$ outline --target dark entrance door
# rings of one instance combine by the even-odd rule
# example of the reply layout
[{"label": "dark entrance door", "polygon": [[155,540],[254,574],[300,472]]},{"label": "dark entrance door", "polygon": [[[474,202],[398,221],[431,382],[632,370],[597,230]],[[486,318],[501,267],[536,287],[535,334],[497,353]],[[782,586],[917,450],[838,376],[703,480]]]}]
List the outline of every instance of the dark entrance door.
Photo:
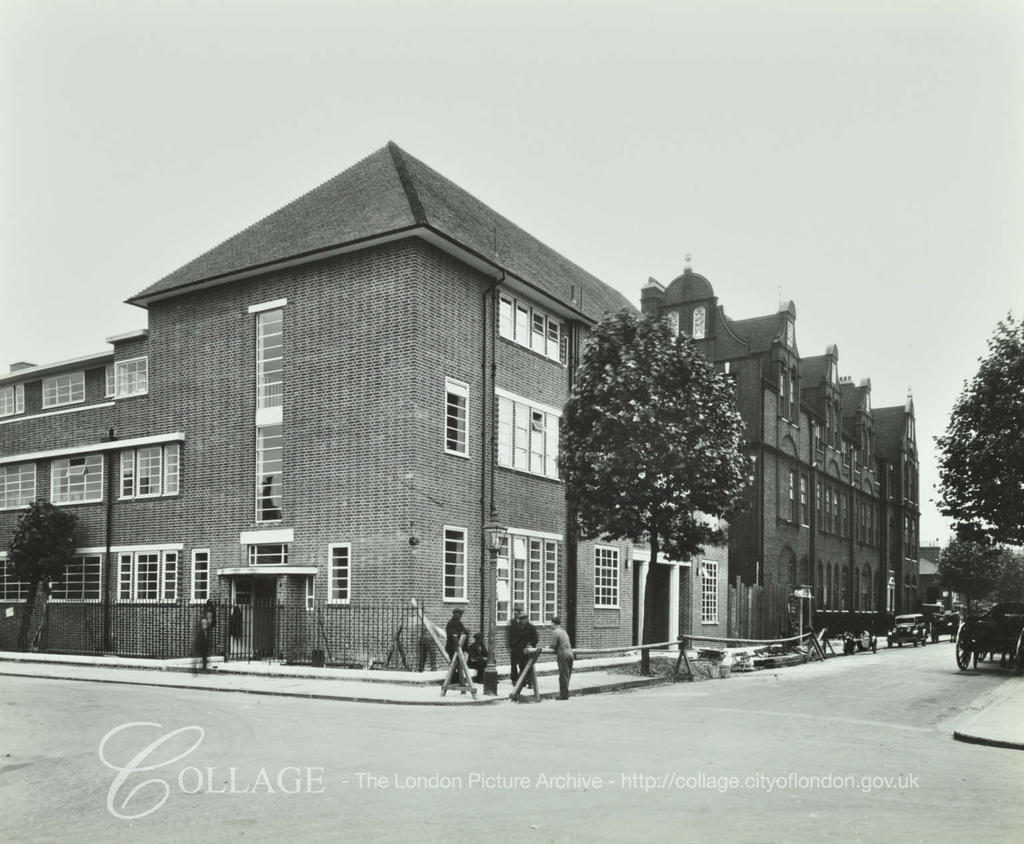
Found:
[{"label": "dark entrance door", "polygon": [[652,563],[649,567],[646,590],[645,627],[649,632],[644,638],[645,643],[650,642],[664,642],[668,640],[669,607],[668,606],[670,566]]},{"label": "dark entrance door", "polygon": [[256,576],[254,580],[254,587],[252,597],[252,654],[254,659],[265,659],[274,657],[276,597],[276,576]]}]

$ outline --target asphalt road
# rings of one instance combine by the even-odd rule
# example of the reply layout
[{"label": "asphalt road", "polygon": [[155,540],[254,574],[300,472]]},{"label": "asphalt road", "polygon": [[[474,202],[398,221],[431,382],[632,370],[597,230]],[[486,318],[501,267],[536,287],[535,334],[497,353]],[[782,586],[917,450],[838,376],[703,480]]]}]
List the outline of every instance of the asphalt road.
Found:
[{"label": "asphalt road", "polygon": [[[952,725],[1005,682],[1023,682],[992,667],[964,674],[956,670],[950,643],[860,655],[779,671],[628,693],[531,704],[449,708],[372,705],[22,678],[0,679],[0,835],[9,840],[254,840],[437,841],[506,839],[520,841],[842,841],[917,842],[1018,840],[1023,820],[1024,752],[954,743]],[[147,746],[181,729],[147,752]]]}]

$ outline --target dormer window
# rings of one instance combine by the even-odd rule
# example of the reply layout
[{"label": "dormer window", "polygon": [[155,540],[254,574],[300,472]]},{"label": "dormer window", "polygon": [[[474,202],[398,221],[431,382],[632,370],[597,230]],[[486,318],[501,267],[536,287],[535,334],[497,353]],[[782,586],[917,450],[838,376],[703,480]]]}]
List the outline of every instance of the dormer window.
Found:
[{"label": "dormer window", "polygon": [[694,308],[692,320],[692,337],[695,339],[704,339],[706,335],[706,308],[702,305]]}]

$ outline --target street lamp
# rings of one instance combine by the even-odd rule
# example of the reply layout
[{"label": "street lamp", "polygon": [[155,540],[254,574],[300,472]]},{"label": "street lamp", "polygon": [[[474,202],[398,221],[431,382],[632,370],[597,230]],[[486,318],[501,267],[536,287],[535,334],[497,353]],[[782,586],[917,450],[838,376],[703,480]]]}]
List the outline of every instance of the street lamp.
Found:
[{"label": "street lamp", "polygon": [[487,580],[488,584],[485,594],[485,599],[489,599],[488,624],[488,656],[484,674],[483,691],[485,695],[497,695],[497,670],[495,660],[495,645],[497,590],[497,556],[503,544],[508,528],[497,521],[497,511],[492,507],[489,520],[482,527],[483,534],[490,557]]}]

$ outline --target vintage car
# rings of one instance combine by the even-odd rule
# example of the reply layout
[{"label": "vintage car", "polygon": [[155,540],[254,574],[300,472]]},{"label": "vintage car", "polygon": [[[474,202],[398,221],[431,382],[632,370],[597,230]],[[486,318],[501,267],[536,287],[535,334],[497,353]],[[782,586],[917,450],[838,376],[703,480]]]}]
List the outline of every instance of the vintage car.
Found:
[{"label": "vintage car", "polygon": [[974,667],[988,655],[1000,659],[1001,665],[1013,668],[1018,675],[1024,674],[1024,602],[1007,602],[995,605],[976,618],[966,620],[960,625],[956,642],[956,663],[961,670],[967,670],[973,661]]},{"label": "vintage car", "polygon": [[950,611],[946,611],[942,613],[934,615],[931,620],[931,642],[938,642],[941,636],[946,635],[950,636],[950,641],[955,641],[959,626],[960,618],[958,613]]},{"label": "vintage car", "polygon": [[926,645],[928,637],[928,627],[923,614],[917,613],[899,615],[895,616],[894,625],[887,635],[887,647],[891,648],[895,644],[901,648],[905,642],[912,643],[915,648],[919,644]]}]

